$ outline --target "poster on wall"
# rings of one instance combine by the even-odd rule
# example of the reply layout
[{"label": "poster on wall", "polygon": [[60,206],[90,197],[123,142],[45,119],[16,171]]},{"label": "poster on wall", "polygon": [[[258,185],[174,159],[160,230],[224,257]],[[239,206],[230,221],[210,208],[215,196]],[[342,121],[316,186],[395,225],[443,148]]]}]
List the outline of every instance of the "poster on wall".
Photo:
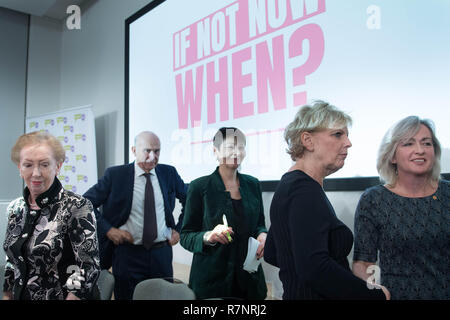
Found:
[{"label": "poster on wall", "polygon": [[45,131],[55,136],[62,144],[66,152],[66,157],[58,176],[64,188],[78,194],[82,194],[88,190],[88,188],[97,182],[97,164],[96,151],[95,128],[94,117],[91,105],[77,108],[68,109],[56,112],[33,117],[26,117],[26,132],[41,131]]}]

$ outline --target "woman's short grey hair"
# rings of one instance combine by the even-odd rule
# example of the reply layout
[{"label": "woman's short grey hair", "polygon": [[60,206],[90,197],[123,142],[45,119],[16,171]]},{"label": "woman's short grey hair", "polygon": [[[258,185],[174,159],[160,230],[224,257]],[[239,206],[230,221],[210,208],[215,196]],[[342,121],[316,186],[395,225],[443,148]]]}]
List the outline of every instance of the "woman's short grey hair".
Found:
[{"label": "woman's short grey hair", "polygon": [[351,117],[334,106],[324,101],[319,100],[310,105],[306,105],[302,106],[295,116],[294,120],[285,128],[284,137],[288,145],[287,152],[291,157],[293,161],[302,156],[304,152],[304,147],[301,141],[301,134],[304,132],[311,132],[334,128],[342,128],[350,126],[352,123]]},{"label": "woman's short grey hair", "polygon": [[36,132],[27,133],[20,136],[17,140],[11,151],[11,159],[17,166],[20,162],[20,153],[23,148],[27,146],[38,144],[47,144],[51,149],[53,153],[53,156],[57,163],[61,163],[65,161],[65,150],[60,141],[55,137],[47,132],[43,131],[34,131]]},{"label": "woman's short grey hair", "polygon": [[435,134],[434,123],[428,119],[421,119],[416,116],[409,116],[397,122],[393,127],[392,126],[384,136],[378,152],[377,163],[377,169],[381,179],[383,181],[388,185],[393,186],[397,183],[397,168],[396,164],[392,163],[396,151],[399,144],[414,137],[420,129],[421,125],[427,126],[431,133],[435,156],[435,162],[431,174],[431,180],[439,180],[441,167],[440,165],[441,151],[441,146]]}]

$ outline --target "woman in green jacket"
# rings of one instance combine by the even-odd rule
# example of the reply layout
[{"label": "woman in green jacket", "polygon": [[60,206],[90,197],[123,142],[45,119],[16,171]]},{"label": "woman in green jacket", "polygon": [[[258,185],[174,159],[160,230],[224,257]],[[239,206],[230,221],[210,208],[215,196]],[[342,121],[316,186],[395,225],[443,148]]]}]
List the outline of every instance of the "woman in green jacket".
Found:
[{"label": "woman in green jacket", "polygon": [[244,271],[243,266],[247,253],[249,237],[255,238],[260,242],[256,254],[257,259],[262,259],[267,231],[265,222],[261,190],[259,182],[256,178],[248,175],[240,174],[237,169],[245,156],[245,135],[237,128],[229,127],[219,129],[213,140],[214,152],[219,162],[217,169],[210,175],[199,178],[191,182],[188,191],[180,243],[186,249],[194,253],[191,269],[189,284],[195,293],[198,299],[213,298],[264,299],[267,294],[267,289],[261,263],[256,272]]}]

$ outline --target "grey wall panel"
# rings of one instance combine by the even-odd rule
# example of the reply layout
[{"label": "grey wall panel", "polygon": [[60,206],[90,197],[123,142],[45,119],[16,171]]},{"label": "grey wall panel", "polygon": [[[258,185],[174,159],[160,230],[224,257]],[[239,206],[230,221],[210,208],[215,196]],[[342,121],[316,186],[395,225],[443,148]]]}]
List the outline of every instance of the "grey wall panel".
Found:
[{"label": "grey wall panel", "polygon": [[[5,263],[5,253],[3,249],[3,243],[5,238],[6,230],[7,218],[6,209],[9,203],[7,202],[0,202],[0,253],[0,266],[3,266]],[[3,270],[0,270],[0,273],[3,273]],[[0,284],[0,285],[4,285],[2,284]],[[2,287],[1,290],[2,292]]]},{"label": "grey wall panel", "polygon": [[16,140],[24,131],[25,103],[27,63],[28,29],[28,15],[5,9],[0,8],[0,131],[0,145],[1,149],[0,156],[0,200],[8,201],[19,196],[22,191],[22,181],[19,176],[18,169],[10,160],[10,151]]}]

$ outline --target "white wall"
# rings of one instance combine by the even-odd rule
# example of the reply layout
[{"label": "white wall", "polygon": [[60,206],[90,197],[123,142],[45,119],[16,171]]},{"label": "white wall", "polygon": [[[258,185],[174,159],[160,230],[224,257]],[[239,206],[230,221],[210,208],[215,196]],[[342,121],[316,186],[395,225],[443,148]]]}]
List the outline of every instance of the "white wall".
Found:
[{"label": "white wall", "polygon": [[100,178],[107,167],[124,163],[124,99],[125,19],[152,1],[146,0],[99,0],[88,2],[88,7],[82,7],[81,30],[70,30],[64,28],[62,36],[61,85],[61,97],[60,104],[65,107],[92,104],[96,121],[96,131],[98,170]]}]

